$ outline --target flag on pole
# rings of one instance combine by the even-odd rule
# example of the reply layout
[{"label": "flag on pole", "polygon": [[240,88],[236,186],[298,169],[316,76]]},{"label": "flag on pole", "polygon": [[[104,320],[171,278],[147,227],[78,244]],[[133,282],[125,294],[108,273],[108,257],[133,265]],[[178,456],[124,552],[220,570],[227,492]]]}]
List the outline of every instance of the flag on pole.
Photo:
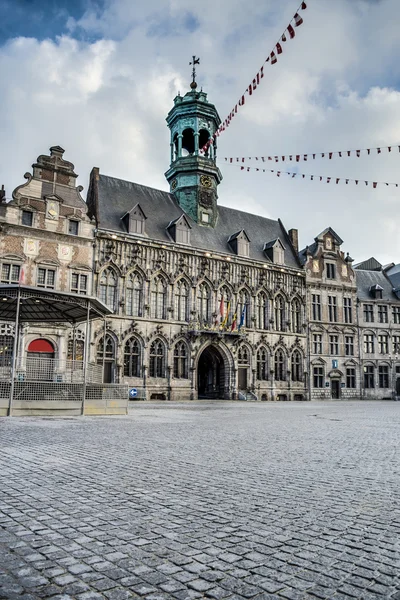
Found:
[{"label": "flag on pole", "polygon": [[231,331],[234,331],[237,327],[237,313],[238,305],[236,305],[235,313],[234,313],[232,322]]},{"label": "flag on pole", "polygon": [[230,302],[229,300],[226,313],[225,317],[222,322],[222,326],[225,327],[226,327],[229,315],[230,309]]},{"label": "flag on pole", "polygon": [[245,304],[242,311],[238,328],[238,330],[239,332],[241,328],[244,324],[246,315],[247,308],[247,305]]},{"label": "flag on pole", "polygon": [[24,273],[24,269],[25,268],[21,267],[19,277],[19,282],[18,280],[19,285],[24,284],[25,275]]}]

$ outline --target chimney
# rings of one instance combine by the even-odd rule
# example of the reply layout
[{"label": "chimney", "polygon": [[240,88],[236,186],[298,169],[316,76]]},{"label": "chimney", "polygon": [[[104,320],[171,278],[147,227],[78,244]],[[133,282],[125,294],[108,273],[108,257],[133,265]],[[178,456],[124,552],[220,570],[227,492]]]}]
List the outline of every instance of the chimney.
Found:
[{"label": "chimney", "polygon": [[298,237],[298,230],[296,229],[290,229],[288,232],[289,237],[296,252],[298,255],[299,250]]},{"label": "chimney", "polygon": [[0,192],[0,203],[5,202],[6,196],[6,192],[3,184],[1,187]]}]

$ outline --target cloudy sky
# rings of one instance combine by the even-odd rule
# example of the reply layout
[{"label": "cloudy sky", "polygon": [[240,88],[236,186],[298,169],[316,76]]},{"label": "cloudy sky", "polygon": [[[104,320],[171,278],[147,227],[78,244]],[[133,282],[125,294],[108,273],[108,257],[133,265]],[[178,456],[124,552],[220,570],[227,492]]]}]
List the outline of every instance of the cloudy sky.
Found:
[{"label": "cloudy sky", "polygon": [[[193,53],[202,57],[197,80],[218,108],[221,118],[225,118],[276,43],[299,4],[299,0],[144,0],[0,0],[0,66],[1,90],[0,131],[0,182],[5,184],[8,198],[38,155],[47,152],[51,144],[65,147],[65,157],[76,165],[80,183],[87,190],[90,169],[97,165],[102,173],[167,190],[164,174],[169,165],[169,138],[165,118],[176,92],[186,93],[190,80],[189,62]],[[299,228],[301,246],[311,243],[314,237],[329,225],[344,239],[343,249],[360,261],[372,255],[382,262],[400,262],[400,188],[335,185],[253,172],[245,173],[223,161],[225,156],[253,156],[309,153],[393,145],[397,150],[359,158],[322,159],[297,165],[298,172],[335,177],[400,183],[400,71],[399,0],[308,0],[303,23],[274,66],[266,65],[263,82],[219,140],[219,162],[224,178],[219,188],[219,203],[282,220],[287,228]]]}]

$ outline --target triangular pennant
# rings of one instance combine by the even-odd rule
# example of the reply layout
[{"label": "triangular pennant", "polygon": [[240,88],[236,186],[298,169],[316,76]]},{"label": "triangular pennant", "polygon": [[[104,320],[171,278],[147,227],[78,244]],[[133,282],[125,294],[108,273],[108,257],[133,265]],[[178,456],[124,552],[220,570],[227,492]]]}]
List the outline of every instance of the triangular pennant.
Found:
[{"label": "triangular pennant", "polygon": [[296,162],[299,162],[300,158],[300,155],[296,155]]},{"label": "triangular pennant", "polygon": [[381,152],[381,148],[377,148],[377,154],[380,154]]},{"label": "triangular pennant", "polygon": [[356,156],[359,157],[360,157],[360,155],[361,151],[359,150],[356,151]]},{"label": "triangular pennant", "polygon": [[253,88],[251,83],[248,87],[248,91],[249,95],[252,95],[253,91]]},{"label": "triangular pennant", "polygon": [[310,178],[313,182],[314,177],[312,174],[310,177]]},{"label": "triangular pennant", "polygon": [[305,154],[303,158],[305,162],[306,160],[307,162],[307,154]]},{"label": "triangular pennant", "polygon": [[276,163],[279,162],[279,157],[277,156],[274,157]]},{"label": "triangular pennant", "polygon": [[260,70],[260,77],[263,78],[264,76],[264,74],[263,65]]},{"label": "triangular pennant", "polygon": [[242,95],[241,99],[238,102],[239,106],[243,106],[245,103],[245,95]]},{"label": "triangular pennant", "polygon": [[391,146],[388,147],[388,152],[391,152]]},{"label": "triangular pennant", "polygon": [[329,152],[329,159],[332,159],[333,153],[331,152]]},{"label": "triangular pennant", "polygon": [[367,149],[367,154],[370,155],[370,149]]},{"label": "triangular pennant", "polygon": [[293,39],[295,36],[295,31],[292,25],[290,23],[287,28],[288,34],[289,32],[290,39]]},{"label": "triangular pennant", "polygon": [[277,62],[277,58],[274,52],[272,50],[270,57],[271,55],[271,64],[276,64]]},{"label": "triangular pennant", "polygon": [[303,1],[301,5],[301,9],[304,10],[308,7],[307,6],[306,2]]},{"label": "triangular pennant", "polygon": [[358,185],[359,181],[360,180],[355,180],[356,185]]},{"label": "triangular pennant", "polygon": [[350,183],[349,182],[349,179],[346,179],[346,184]]},{"label": "triangular pennant", "polygon": [[336,178],[336,184],[338,184],[340,180],[340,178]]},{"label": "triangular pennant", "polygon": [[331,179],[331,177],[327,177],[327,183],[330,183]]},{"label": "triangular pennant", "polygon": [[348,158],[349,156],[350,158],[351,152],[352,151],[347,151]]},{"label": "triangular pennant", "polygon": [[281,44],[278,42],[276,45],[277,55],[282,54],[283,51],[282,48]]},{"label": "triangular pennant", "polygon": [[285,156],[282,156],[282,160],[284,163],[285,159]]},{"label": "triangular pennant", "polygon": [[366,186],[368,186],[368,181],[365,181]]},{"label": "triangular pennant", "polygon": [[340,150],[338,154],[340,158],[341,156],[342,158],[342,153]]},{"label": "triangular pennant", "polygon": [[286,42],[287,40],[285,33],[284,33],[281,38],[282,43],[283,42]]},{"label": "triangular pennant", "polygon": [[376,188],[377,186],[377,182],[373,182],[373,188]]}]

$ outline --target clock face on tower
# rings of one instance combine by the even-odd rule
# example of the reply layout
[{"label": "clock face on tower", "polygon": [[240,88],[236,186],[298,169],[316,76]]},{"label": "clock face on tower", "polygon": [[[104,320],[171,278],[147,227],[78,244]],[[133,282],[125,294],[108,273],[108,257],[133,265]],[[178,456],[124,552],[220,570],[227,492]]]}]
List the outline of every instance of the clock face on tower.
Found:
[{"label": "clock face on tower", "polygon": [[211,188],[212,186],[212,179],[210,176],[206,175],[202,175],[200,178],[200,181],[201,185],[207,188]]}]

